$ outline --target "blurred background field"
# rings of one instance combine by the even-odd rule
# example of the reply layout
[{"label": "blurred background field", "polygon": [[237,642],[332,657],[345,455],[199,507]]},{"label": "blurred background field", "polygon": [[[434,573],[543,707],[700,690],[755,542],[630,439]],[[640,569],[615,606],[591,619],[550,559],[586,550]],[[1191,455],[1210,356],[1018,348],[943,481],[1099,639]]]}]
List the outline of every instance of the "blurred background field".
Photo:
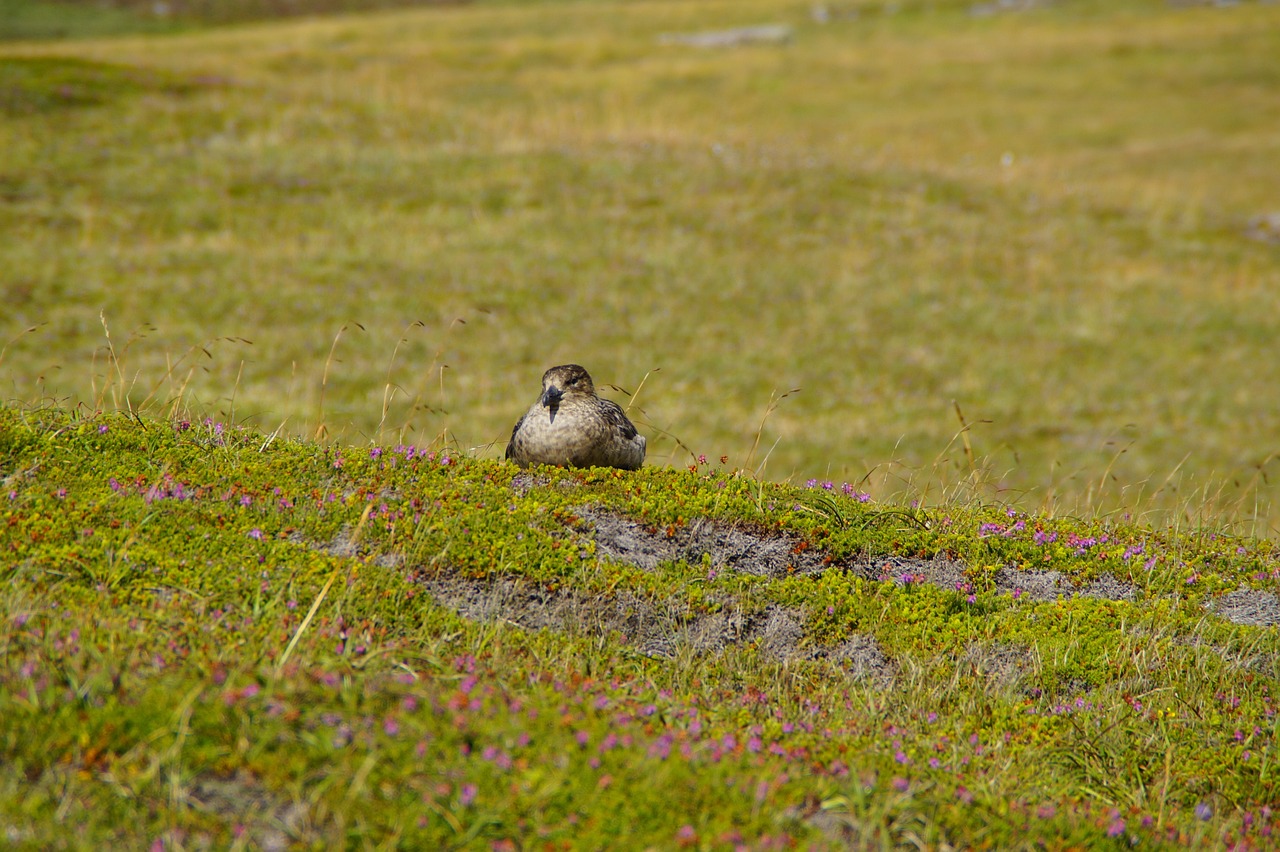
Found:
[{"label": "blurred background field", "polygon": [[[550,364],[584,363],[650,435],[650,461],[684,465],[700,452],[775,479],[851,481],[881,499],[993,498],[1066,513],[1127,512],[1157,522],[1211,519],[1262,535],[1280,532],[1280,96],[1280,4],[1174,5],[1159,0],[1012,2],[485,2],[309,17],[300,13],[389,4],[246,2],[234,16],[192,4],[0,3],[0,196],[0,397],[25,403],[178,409],[300,434],[395,443],[445,442],[495,457]],[[707,50],[662,37],[759,24],[788,26],[788,39]]]}]

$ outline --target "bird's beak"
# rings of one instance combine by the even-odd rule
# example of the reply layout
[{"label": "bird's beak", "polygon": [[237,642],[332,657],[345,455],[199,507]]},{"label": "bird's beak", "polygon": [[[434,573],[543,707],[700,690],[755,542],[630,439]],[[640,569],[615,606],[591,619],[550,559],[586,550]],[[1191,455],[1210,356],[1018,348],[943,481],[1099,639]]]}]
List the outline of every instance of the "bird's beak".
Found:
[{"label": "bird's beak", "polygon": [[540,398],[540,403],[545,407],[553,407],[558,405],[563,396],[563,391],[556,386],[550,386],[545,390]]}]

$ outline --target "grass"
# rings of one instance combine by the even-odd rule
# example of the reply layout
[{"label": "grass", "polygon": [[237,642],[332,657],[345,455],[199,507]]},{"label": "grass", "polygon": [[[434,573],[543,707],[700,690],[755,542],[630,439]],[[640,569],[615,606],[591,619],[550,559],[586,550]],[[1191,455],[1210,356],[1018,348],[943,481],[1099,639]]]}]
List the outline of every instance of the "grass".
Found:
[{"label": "grass", "polygon": [[[864,478],[883,497],[936,462],[950,483],[969,474],[969,460],[944,449],[959,430],[953,404],[965,411],[973,453],[1000,499],[1088,514],[1123,509],[1161,521],[1200,506],[1252,533],[1273,530],[1274,340],[1275,246],[1247,238],[1245,222],[1275,204],[1274,7],[1175,10],[1162,3],[1066,4],[1027,13],[975,19],[963,3],[909,4],[893,15],[870,3],[856,21],[811,22],[807,4],[522,4],[436,9],[256,26],[155,38],[15,46],[0,54],[5,103],[2,233],[7,350],[0,368],[10,397],[96,403],[104,312],[134,401],[176,396],[242,421],[307,435],[320,421],[351,436],[450,435],[459,445],[494,454],[544,367],[569,360],[586,363],[601,382],[631,389],[651,373],[636,412],[653,434],[654,458],[681,464],[689,458],[664,432],[696,451],[743,461],[771,396],[799,387],[768,421],[768,477]],[[791,44],[709,52],[656,44],[660,33],[780,20],[796,28]]]},{"label": "grass", "polygon": [[43,2],[39,0],[0,0],[0,40],[42,40],[49,39],[99,37],[144,32],[165,32],[174,30],[173,24],[161,17],[95,3]]},{"label": "grass", "polygon": [[281,18],[357,12],[411,6],[432,6],[457,0],[307,0],[303,2],[278,0],[0,0],[0,41],[65,39],[128,35],[143,33],[173,33],[211,25],[222,25]]},{"label": "grass", "polygon": [[[1280,591],[1280,561],[1271,542],[1163,532],[1124,524],[1090,525],[983,505],[907,513],[840,493],[763,483],[717,463],[637,472],[544,470],[520,485],[510,464],[409,447],[327,446],[201,422],[0,408],[0,551],[6,553],[0,664],[0,814],[9,842],[24,846],[412,846],[417,848],[794,847],[894,846],[1036,848],[1267,846],[1275,831],[1277,628],[1241,625],[1207,612],[1228,590]],[[775,630],[713,651],[679,639],[655,656],[622,631],[597,628],[582,609],[567,628],[529,629],[529,602],[501,618],[462,618],[442,602],[439,583],[472,583],[474,607],[510,580],[553,598],[559,590],[689,622],[738,611],[748,624],[783,617],[799,634],[783,652]],[[678,560],[647,570],[603,556],[575,519],[589,506],[676,534],[700,517],[824,551],[827,568],[762,575]],[[1129,599],[1009,595],[990,583],[1000,565],[1027,582],[1047,568],[1082,586],[1106,575],[1133,584]],[[949,553],[968,567],[958,587],[853,570],[857,557],[930,567]],[[871,672],[826,651],[851,640],[879,649]]]},{"label": "grass", "polygon": [[[967,3],[850,4],[819,25],[805,3],[487,3],[307,20],[128,35],[139,19],[111,18],[90,38],[0,45],[0,377],[8,403],[0,408],[0,822],[6,843],[26,847],[807,848],[1103,848],[1273,845],[1277,729],[1275,431],[1276,245],[1249,238],[1248,219],[1275,210],[1277,6],[1177,9],[1158,2],[1065,2],[1023,13],[973,17]],[[517,470],[495,459],[545,366],[583,362],[649,436],[651,466],[634,474]],[[788,22],[791,42],[712,52],[658,44],[661,33]],[[660,557],[650,564],[611,557],[603,517]]]}]

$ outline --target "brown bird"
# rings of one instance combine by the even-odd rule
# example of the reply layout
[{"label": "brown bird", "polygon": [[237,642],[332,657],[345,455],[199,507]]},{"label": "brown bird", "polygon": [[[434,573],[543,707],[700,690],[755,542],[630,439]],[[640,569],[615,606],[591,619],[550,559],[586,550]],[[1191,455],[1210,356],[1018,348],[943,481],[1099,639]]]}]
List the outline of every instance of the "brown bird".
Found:
[{"label": "brown bird", "polygon": [[538,464],[578,467],[613,467],[628,470],[640,469],[645,456],[646,442],[618,405],[597,395],[591,377],[582,366],[572,364],[552,367],[542,377],[542,394],[515,425],[505,456],[522,467]]}]

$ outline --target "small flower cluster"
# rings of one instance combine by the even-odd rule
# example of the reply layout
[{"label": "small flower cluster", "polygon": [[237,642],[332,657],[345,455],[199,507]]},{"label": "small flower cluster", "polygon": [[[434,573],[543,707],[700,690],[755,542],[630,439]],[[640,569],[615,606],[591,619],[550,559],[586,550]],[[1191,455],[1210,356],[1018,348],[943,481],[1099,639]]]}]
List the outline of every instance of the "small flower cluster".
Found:
[{"label": "small flower cluster", "polygon": [[[846,496],[851,498],[860,503],[866,503],[871,501],[871,496],[869,493],[858,491],[856,487],[847,482],[843,482],[839,487],[840,492]],[[828,480],[819,480],[815,478],[811,478],[805,482],[806,488],[813,489],[818,488],[828,491],[834,491],[836,487],[832,481]]]},{"label": "small flower cluster", "polygon": [[370,448],[369,457],[370,461],[378,462],[380,467],[396,468],[402,463],[419,462],[436,463],[444,467],[456,464],[456,458],[446,450],[439,452],[410,445],[401,445],[396,446],[389,451],[377,446]]}]

